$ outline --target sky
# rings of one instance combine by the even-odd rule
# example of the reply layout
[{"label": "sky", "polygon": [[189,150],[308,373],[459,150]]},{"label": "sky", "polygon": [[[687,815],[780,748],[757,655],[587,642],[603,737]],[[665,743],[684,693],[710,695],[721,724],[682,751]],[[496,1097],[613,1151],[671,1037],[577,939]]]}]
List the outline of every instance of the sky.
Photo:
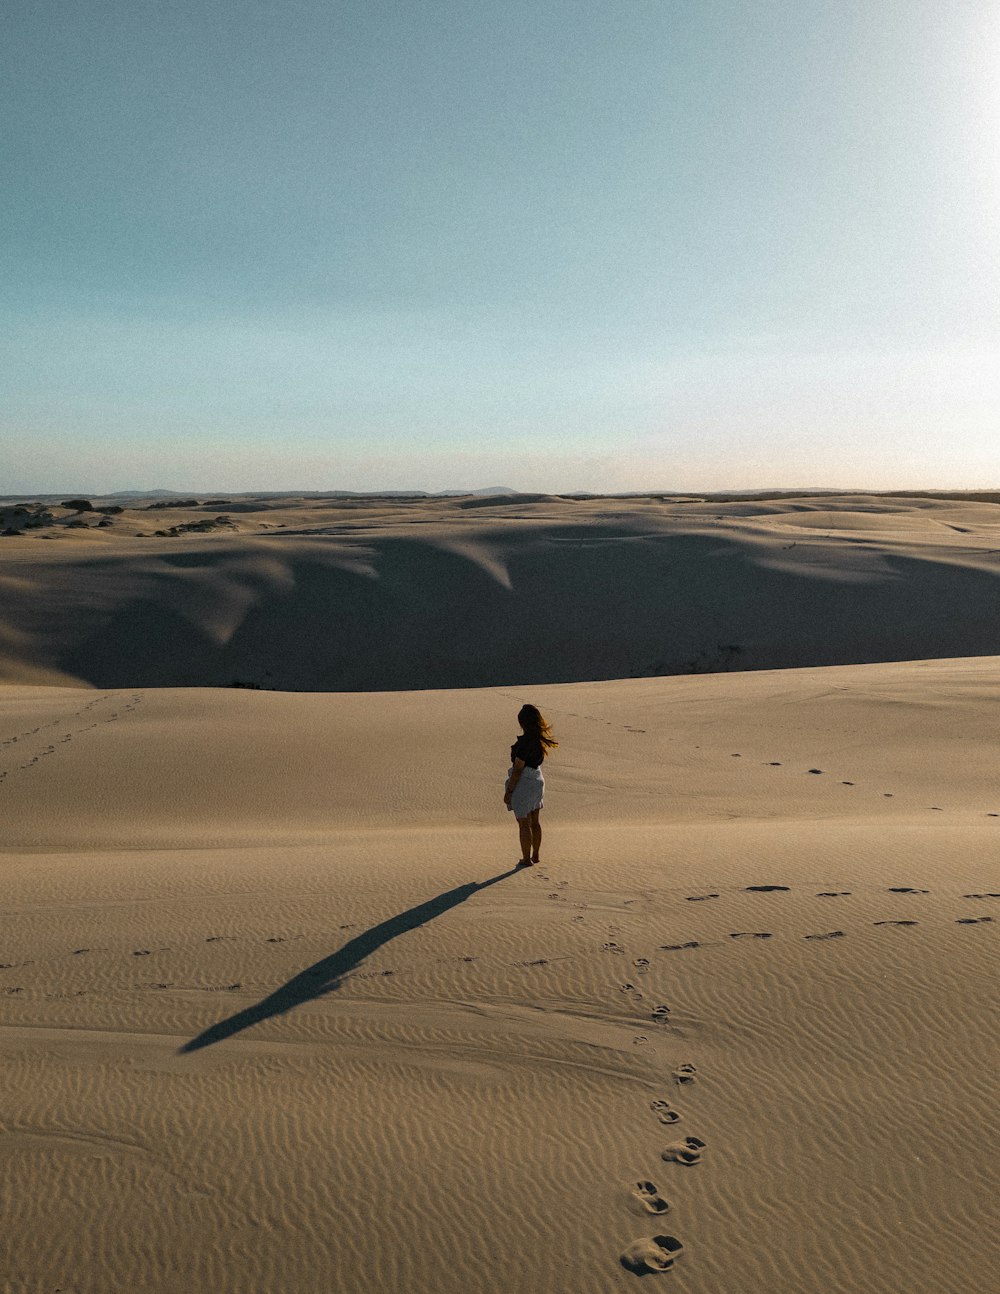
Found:
[{"label": "sky", "polygon": [[0,248],[0,494],[164,488],[187,490],[459,489],[503,485],[528,491],[1000,487],[1000,10],[993,0],[324,0],[11,0],[0,55],[4,198]]}]

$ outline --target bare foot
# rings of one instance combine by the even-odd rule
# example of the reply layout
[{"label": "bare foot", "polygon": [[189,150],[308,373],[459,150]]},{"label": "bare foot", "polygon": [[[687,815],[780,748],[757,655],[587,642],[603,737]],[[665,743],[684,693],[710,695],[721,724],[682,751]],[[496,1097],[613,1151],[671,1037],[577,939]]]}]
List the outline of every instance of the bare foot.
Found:
[{"label": "bare foot", "polygon": [[516,866],[519,867],[525,867],[533,865],[532,859],[528,858],[521,858],[518,862]]}]

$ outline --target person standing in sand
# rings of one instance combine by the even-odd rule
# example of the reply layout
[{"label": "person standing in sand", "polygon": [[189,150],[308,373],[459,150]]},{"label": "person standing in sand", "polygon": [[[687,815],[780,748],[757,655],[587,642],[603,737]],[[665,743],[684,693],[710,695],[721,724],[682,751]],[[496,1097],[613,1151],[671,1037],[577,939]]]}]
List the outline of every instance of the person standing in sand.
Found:
[{"label": "person standing in sand", "polygon": [[514,813],[518,825],[521,851],[519,866],[538,864],[542,832],[539,815],[543,806],[544,780],[541,770],[546,751],[558,746],[549,726],[537,707],[526,703],[518,713],[517,719],[522,732],[510,749],[511,764],[504,789],[504,802],[508,810]]}]

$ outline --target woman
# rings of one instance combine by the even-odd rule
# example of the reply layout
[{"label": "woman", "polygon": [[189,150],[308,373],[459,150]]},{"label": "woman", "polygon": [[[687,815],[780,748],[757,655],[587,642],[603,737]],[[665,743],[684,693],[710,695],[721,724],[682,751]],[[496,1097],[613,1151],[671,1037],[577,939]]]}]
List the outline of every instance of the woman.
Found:
[{"label": "woman", "polygon": [[546,751],[558,745],[547,722],[535,706],[525,703],[517,715],[522,732],[510,749],[511,764],[504,790],[504,803],[517,819],[520,840],[521,856],[518,866],[538,864],[542,833],[539,817],[543,804],[544,780],[541,770]]}]

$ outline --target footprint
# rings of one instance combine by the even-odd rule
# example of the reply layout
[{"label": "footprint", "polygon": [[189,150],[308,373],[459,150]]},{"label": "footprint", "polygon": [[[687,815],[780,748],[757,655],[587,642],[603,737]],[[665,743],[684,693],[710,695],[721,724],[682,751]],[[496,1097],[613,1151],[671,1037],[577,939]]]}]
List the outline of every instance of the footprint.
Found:
[{"label": "footprint", "polygon": [[686,901],[701,901],[720,898],[720,894],[716,892],[712,892],[704,895],[686,896]]},{"label": "footprint", "polygon": [[620,992],[635,994],[640,999],[644,996],[632,983],[627,982],[620,985]]},{"label": "footprint", "polygon": [[674,1236],[658,1235],[633,1241],[621,1255],[620,1264],[637,1275],[670,1270],[683,1252],[683,1244]]},{"label": "footprint", "polygon": [[768,939],[772,937],[772,932],[749,932],[742,931],[738,932],[731,932],[729,937],[734,938]]},{"label": "footprint", "polygon": [[648,1044],[648,1037],[645,1035],[637,1035],[633,1040],[633,1045],[638,1046]]},{"label": "footprint", "polygon": [[639,973],[644,973],[647,971],[650,964],[649,959],[643,958],[638,958],[633,961],[633,965]]},{"label": "footprint", "polygon": [[915,920],[897,920],[885,919],[872,923],[876,926],[895,926],[910,927],[915,926],[919,923]]},{"label": "footprint", "polygon": [[883,793],[883,798],[894,798],[893,793]]},{"label": "footprint", "polygon": [[669,1211],[669,1204],[658,1192],[655,1184],[649,1181],[638,1181],[633,1185],[631,1193],[633,1198],[648,1212],[655,1215],[661,1215]]},{"label": "footprint", "polygon": [[702,1152],[705,1148],[705,1143],[697,1137],[687,1137],[681,1140],[668,1144],[661,1153],[661,1158],[668,1162],[675,1162],[687,1166],[693,1166],[699,1163],[702,1157]]},{"label": "footprint", "polygon": [[829,891],[825,892],[821,892],[817,893],[817,897],[837,897],[848,896],[852,895],[850,891]]},{"label": "footprint", "polygon": [[887,892],[901,894],[928,894],[929,890],[910,887],[890,887]]},{"label": "footprint", "polygon": [[697,1071],[695,1065],[688,1063],[682,1063],[675,1068],[672,1072],[672,1076],[678,1084],[683,1085],[694,1083],[696,1080]]},{"label": "footprint", "polygon": [[660,950],[675,951],[698,948],[700,945],[698,941],[689,941],[684,943],[672,945],[662,945]]},{"label": "footprint", "polygon": [[131,955],[137,956],[141,956],[150,955],[150,950],[134,950]]},{"label": "footprint", "polygon": [[826,940],[833,939],[845,936],[845,932],[841,930],[837,930],[825,933],[808,934],[803,937],[808,940]]},{"label": "footprint", "polygon": [[78,955],[85,954],[91,950],[88,948],[79,948],[74,950],[73,951],[73,955]]},{"label": "footprint", "polygon": [[816,768],[809,768],[808,773],[815,775],[821,775],[823,772],[823,770]]},{"label": "footprint", "polygon": [[737,753],[733,753],[730,757],[736,758],[740,758],[741,754]]},{"label": "footprint", "polygon": [[963,895],[962,897],[968,899],[987,899],[985,898],[995,899],[1000,898],[1000,893],[994,892],[984,892],[982,893],[971,893]]},{"label": "footprint", "polygon": [[767,765],[773,767],[778,767],[782,766],[780,761],[772,761]]},{"label": "footprint", "polygon": [[786,892],[790,890],[790,887],[784,885],[770,884],[762,884],[745,887],[745,892]]},{"label": "footprint", "polygon": [[264,942],[275,943],[279,943],[285,941],[283,937],[267,937]]},{"label": "footprint", "polygon": [[602,951],[609,952],[615,954],[624,954],[624,948],[615,941],[609,941],[602,944]]},{"label": "footprint", "polygon": [[[671,1010],[668,1006],[661,1004],[654,1008],[651,1014],[651,1019],[656,1023],[667,1023]],[[991,920],[991,918],[979,918],[979,920]],[[966,920],[976,920],[974,917]]]},{"label": "footprint", "polygon": [[994,917],[986,915],[986,916],[961,918],[957,919],[957,924],[968,924],[991,923],[994,921]]},{"label": "footprint", "polygon": [[841,781],[841,785],[853,787],[855,783],[851,781]]},{"label": "footprint", "polygon": [[681,1117],[680,1113],[672,1108],[669,1102],[665,1100],[658,1099],[650,1103],[650,1108],[656,1115],[659,1122],[665,1125],[672,1125],[680,1121]]}]

